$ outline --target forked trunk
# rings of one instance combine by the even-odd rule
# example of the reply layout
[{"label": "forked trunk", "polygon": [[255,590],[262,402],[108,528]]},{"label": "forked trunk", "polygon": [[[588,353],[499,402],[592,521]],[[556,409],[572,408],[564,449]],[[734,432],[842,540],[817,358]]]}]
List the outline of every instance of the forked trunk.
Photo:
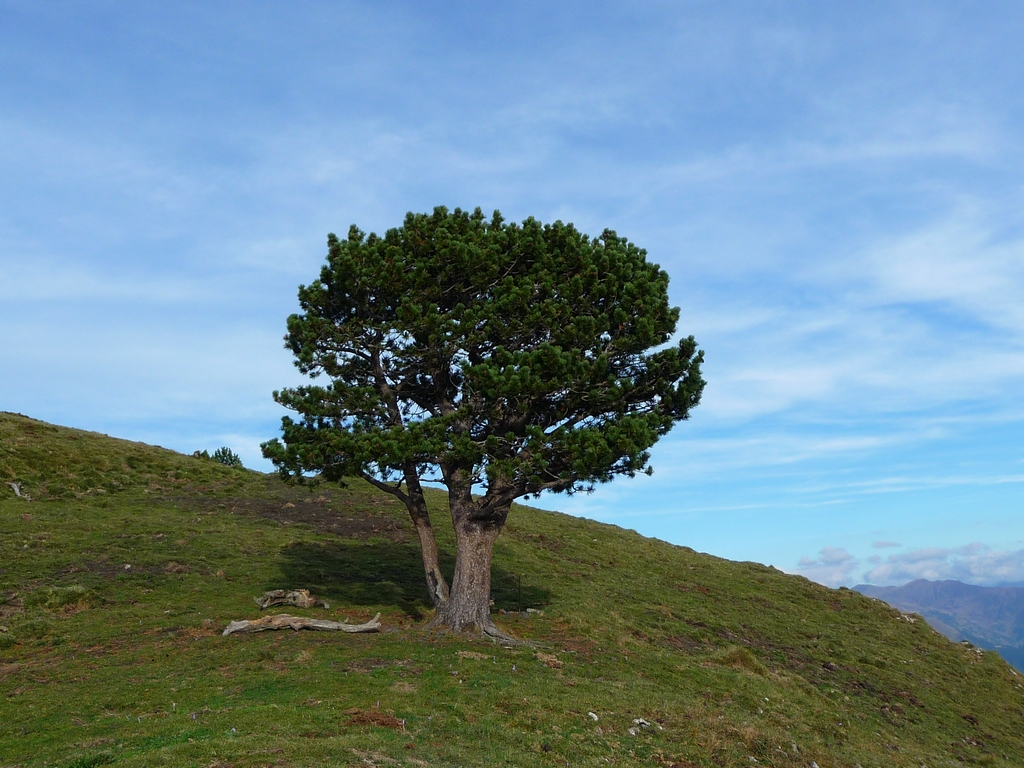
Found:
[{"label": "forked trunk", "polygon": [[428,518],[414,518],[417,534],[419,538],[427,585],[433,605],[437,608],[449,600],[449,587],[439,567],[437,546],[432,527]]},{"label": "forked trunk", "polygon": [[420,484],[414,473],[406,472],[406,479],[408,490],[406,505],[415,526],[419,540],[427,585],[433,605],[438,608],[449,600],[449,587],[439,567],[438,550],[428,511]]}]

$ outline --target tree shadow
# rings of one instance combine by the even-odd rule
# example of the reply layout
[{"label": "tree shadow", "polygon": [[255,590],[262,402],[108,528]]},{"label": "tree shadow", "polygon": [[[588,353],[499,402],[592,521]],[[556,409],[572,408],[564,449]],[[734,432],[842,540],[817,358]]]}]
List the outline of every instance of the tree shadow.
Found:
[{"label": "tree shadow", "polygon": [[[433,609],[426,586],[420,549],[414,544],[376,541],[372,543],[346,540],[318,543],[295,542],[282,551],[281,568],[283,583],[267,585],[267,590],[285,587],[292,589],[304,588],[325,599],[357,605],[395,605],[415,621],[423,620],[425,612]],[[511,611],[547,604],[551,592],[525,575],[514,573],[498,565],[492,565],[492,597],[496,607]],[[440,566],[449,581],[454,570],[454,556],[442,552],[439,556]]]}]

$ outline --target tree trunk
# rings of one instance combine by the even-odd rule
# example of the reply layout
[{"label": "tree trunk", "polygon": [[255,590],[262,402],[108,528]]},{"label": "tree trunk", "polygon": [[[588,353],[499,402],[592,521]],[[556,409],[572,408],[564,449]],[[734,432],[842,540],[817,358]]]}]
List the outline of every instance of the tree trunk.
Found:
[{"label": "tree trunk", "polygon": [[431,625],[459,633],[466,629],[474,629],[485,636],[514,642],[514,640],[495,626],[490,615],[491,569],[493,546],[504,525],[508,510],[482,515],[468,494],[449,493],[456,539],[456,566],[448,601],[438,607],[437,614]]},{"label": "tree trunk", "polygon": [[427,585],[433,605],[438,608],[449,600],[449,587],[439,567],[438,550],[421,486],[415,473],[406,472],[406,482],[408,490],[406,505],[416,529],[420,544]]},{"label": "tree trunk", "polygon": [[470,523],[456,529],[456,565],[449,600],[439,608],[435,623],[457,633],[465,629],[475,628],[486,635],[494,626],[490,618],[490,602],[491,564],[493,545],[500,531],[499,527]]},{"label": "tree trunk", "polygon": [[439,607],[449,600],[449,587],[439,567],[437,546],[432,527],[428,518],[414,518],[417,533],[419,538],[427,585],[434,607]]}]

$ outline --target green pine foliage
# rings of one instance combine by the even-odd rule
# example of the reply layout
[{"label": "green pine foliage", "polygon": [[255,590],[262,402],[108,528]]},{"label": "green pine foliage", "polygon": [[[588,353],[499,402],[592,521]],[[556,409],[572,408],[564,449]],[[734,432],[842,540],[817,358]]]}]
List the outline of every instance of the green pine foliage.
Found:
[{"label": "green pine foliage", "polygon": [[317,281],[298,290],[302,312],[288,318],[287,344],[303,374],[328,377],[330,383],[276,391],[275,399],[301,416],[283,421],[283,440],[268,441],[263,449],[287,477],[300,478],[308,471],[332,478],[368,473],[380,479],[392,479],[411,463],[422,473],[444,464],[449,482],[456,472],[504,500],[547,489],[573,491],[647,469],[648,449],[699,402],[704,383],[699,373],[703,356],[691,336],[671,343],[679,311],[668,304],[668,274],[646,259],[645,252],[609,229],[594,239],[561,222],[509,224],[495,211],[489,221],[479,209],[471,213],[439,207],[430,214],[408,214],[402,226],[379,236],[351,228],[346,239],[329,236],[327,261]]},{"label": "green pine foliage", "polygon": [[217,462],[230,467],[241,468],[243,464],[240,457],[227,447],[221,447],[216,450],[212,456],[212,459]]},{"label": "green pine foliage", "polygon": [[192,454],[194,458],[198,458],[206,460],[211,460],[227,466],[238,468],[242,468],[243,464],[240,457],[229,448],[227,446],[216,449],[212,457],[207,450],[196,451]]}]

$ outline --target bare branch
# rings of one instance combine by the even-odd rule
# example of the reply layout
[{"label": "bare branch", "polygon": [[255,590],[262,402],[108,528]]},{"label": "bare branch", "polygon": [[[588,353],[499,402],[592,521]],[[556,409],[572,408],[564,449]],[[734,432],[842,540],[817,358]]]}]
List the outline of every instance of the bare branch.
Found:
[{"label": "bare branch", "polygon": [[318,619],[292,616],[284,614],[263,617],[256,620],[243,620],[230,622],[221,635],[226,636],[238,633],[252,633],[271,630],[291,629],[297,631],[303,629],[326,631],[340,631],[348,633],[361,633],[378,632],[381,625],[379,619],[381,614],[377,613],[373,619],[366,623],[353,625],[346,622],[340,622]]},{"label": "bare branch", "polygon": [[375,487],[398,498],[404,503],[408,503],[408,497],[400,488],[400,482],[397,487],[379,480],[368,473],[361,471],[358,475]]}]

